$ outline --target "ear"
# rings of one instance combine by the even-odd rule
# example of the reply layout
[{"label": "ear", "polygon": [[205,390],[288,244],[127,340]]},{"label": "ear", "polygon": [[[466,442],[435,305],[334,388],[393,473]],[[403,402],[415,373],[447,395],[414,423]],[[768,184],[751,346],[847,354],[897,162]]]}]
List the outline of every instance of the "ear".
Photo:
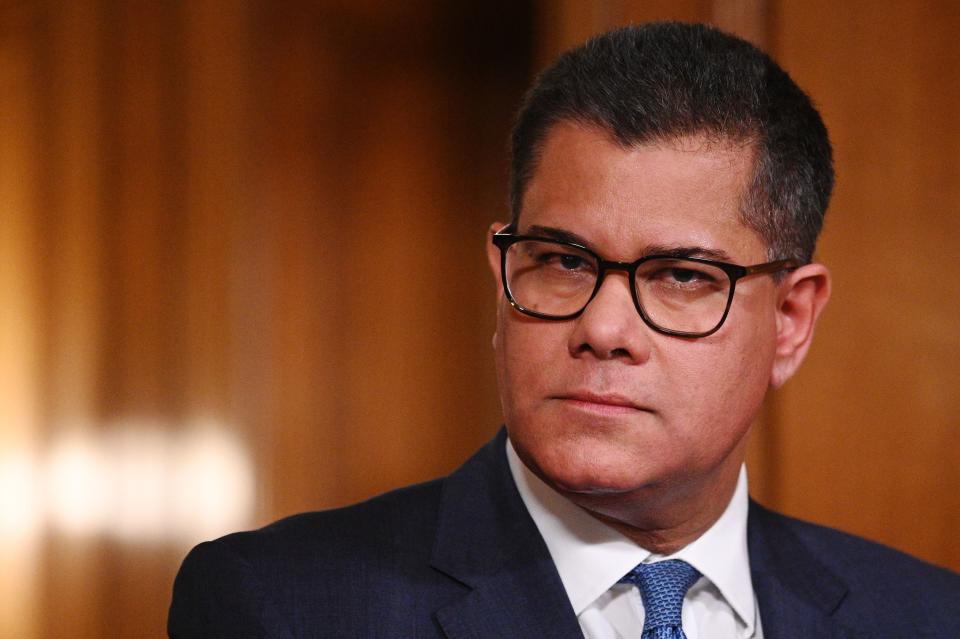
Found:
[{"label": "ear", "polygon": [[503,289],[501,273],[501,253],[499,248],[493,244],[492,239],[493,235],[507,226],[501,222],[495,222],[489,227],[486,239],[486,251],[488,262],[491,272],[494,277],[498,301],[503,295]]},{"label": "ear", "polygon": [[812,341],[815,325],[830,296],[830,281],[828,269],[820,264],[807,264],[791,272],[780,284],[776,314],[777,341],[774,363],[771,375],[771,385],[775,388],[780,386],[790,378],[799,367],[806,355]]},{"label": "ear", "polygon": [[498,333],[500,322],[500,306],[499,302],[503,299],[503,287],[501,273],[501,253],[498,247],[493,244],[492,239],[493,235],[504,228],[505,224],[501,222],[494,222],[489,228],[486,237],[486,251],[488,263],[495,282],[497,309],[497,326],[492,337],[492,345],[494,350],[497,350]]}]

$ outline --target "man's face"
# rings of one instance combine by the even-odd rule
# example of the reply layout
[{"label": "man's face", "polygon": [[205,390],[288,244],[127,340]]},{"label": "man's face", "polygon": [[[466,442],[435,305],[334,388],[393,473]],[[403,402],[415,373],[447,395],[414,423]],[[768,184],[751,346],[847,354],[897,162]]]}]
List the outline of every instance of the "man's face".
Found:
[{"label": "man's face", "polygon": [[[597,295],[578,319],[560,321],[537,320],[514,311],[500,291],[495,349],[501,398],[509,435],[521,459],[545,481],[587,508],[655,495],[681,498],[736,474],[743,457],[744,438],[769,386],[776,339],[776,285],[768,275],[740,281],[726,322],[714,335],[696,339],[667,336],[649,329],[635,309],[626,272],[610,271]],[[699,137],[624,149],[598,129],[560,122],[548,134],[539,165],[527,187],[517,233],[543,236],[545,229],[573,234],[604,259],[628,262],[664,250],[697,247],[693,255],[748,265],[767,261],[765,243],[740,221],[739,206],[752,169],[753,149],[709,142]],[[489,260],[499,282],[499,251],[491,246]]]}]

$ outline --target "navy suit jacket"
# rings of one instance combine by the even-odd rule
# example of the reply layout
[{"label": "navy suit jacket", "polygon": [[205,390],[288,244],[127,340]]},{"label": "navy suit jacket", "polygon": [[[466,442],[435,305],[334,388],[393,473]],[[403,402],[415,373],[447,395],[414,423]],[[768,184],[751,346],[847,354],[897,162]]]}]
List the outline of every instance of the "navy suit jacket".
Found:
[{"label": "navy suit jacket", "polygon": [[[195,547],[185,560],[175,583],[167,630],[172,638],[439,638],[454,639],[529,638],[571,639],[583,636],[545,544],[515,488],[504,453],[504,431],[448,478],[402,489],[344,509],[293,516],[256,531],[233,534]],[[836,531],[784,517],[751,502],[748,519],[748,543],[753,582],[766,639],[859,638],[960,638],[960,576],[890,549]]]}]

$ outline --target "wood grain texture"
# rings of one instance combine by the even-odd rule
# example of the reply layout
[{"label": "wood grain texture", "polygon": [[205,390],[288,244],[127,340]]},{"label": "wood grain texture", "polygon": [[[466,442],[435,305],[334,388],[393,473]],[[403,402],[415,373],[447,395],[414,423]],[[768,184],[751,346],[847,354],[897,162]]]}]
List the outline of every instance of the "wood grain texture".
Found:
[{"label": "wood grain texture", "polygon": [[[533,72],[559,51],[616,24],[660,19],[708,20],[767,46],[821,106],[835,143],[839,181],[819,256],[834,272],[835,292],[805,368],[767,405],[750,458],[753,491],[774,507],[872,537],[959,569],[960,467],[960,280],[951,250],[960,240],[958,11],[946,1],[875,8],[871,3],[723,0],[516,3],[512,13],[425,0],[407,3],[230,0],[190,3],[34,1],[0,6],[0,81],[6,105],[0,127],[0,228],[1,462],[25,449],[41,457],[66,430],[94,440],[137,419],[155,423],[173,438],[199,419],[222,424],[241,441],[255,468],[255,526],[296,511],[341,505],[449,471],[494,431],[500,421],[490,347],[494,290],[482,255],[487,224],[506,215],[506,138],[513,110]],[[27,638],[161,637],[173,574],[191,539],[139,540],[69,534],[47,526],[3,549],[1,635]]]},{"label": "wood grain texture", "polygon": [[[194,3],[97,1],[88,3],[25,2],[0,7],[0,75],[6,103],[0,143],[4,309],[0,330],[5,382],[0,462],[35,447],[42,466],[64,435],[101,449],[123,431],[148,425],[161,445],[170,447],[197,422],[217,424],[233,433],[254,464],[256,509],[245,525],[263,524],[293,512],[341,505],[450,471],[495,431],[500,421],[492,364],[493,284],[485,266],[486,226],[506,216],[505,149],[510,116],[530,73],[530,9],[521,4],[509,12],[431,2],[402,3],[389,10],[379,3],[222,1]],[[150,531],[142,538],[69,530],[46,520],[2,555],[0,635],[21,637],[161,637],[174,572],[193,540]]]},{"label": "wood grain texture", "polygon": [[954,37],[960,27],[960,11],[951,3],[906,3],[874,11],[866,1],[845,4],[781,2],[775,28],[779,56],[793,76],[816,97],[834,141],[838,182],[818,257],[834,271],[834,293],[807,364],[785,390],[777,407],[781,494],[777,504],[788,511],[866,535],[956,569],[960,568],[960,547],[956,533],[960,524],[960,309],[960,263],[952,255],[960,237],[960,135],[955,116],[960,106],[960,47]]}]

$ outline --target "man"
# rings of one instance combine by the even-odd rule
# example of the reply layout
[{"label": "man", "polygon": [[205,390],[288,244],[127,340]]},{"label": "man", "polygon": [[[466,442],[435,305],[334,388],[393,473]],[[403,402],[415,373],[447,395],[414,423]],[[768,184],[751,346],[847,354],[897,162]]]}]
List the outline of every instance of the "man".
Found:
[{"label": "man", "polygon": [[255,532],[233,535],[197,547],[187,559],[176,581],[168,631],[172,637],[680,637],[695,638],[960,637],[960,577],[866,541],[776,515],[749,501],[743,464],[746,436],[768,389],[783,384],[801,364],[830,291],[827,269],[810,261],[833,183],[830,146],[821,119],[801,90],[769,58],[745,42],[699,25],[656,24],[610,32],[565,55],[539,78],[523,105],[513,135],[512,220],[491,226],[487,257],[499,287],[495,353],[506,430],[450,477],[388,494],[347,509],[295,516]]}]

